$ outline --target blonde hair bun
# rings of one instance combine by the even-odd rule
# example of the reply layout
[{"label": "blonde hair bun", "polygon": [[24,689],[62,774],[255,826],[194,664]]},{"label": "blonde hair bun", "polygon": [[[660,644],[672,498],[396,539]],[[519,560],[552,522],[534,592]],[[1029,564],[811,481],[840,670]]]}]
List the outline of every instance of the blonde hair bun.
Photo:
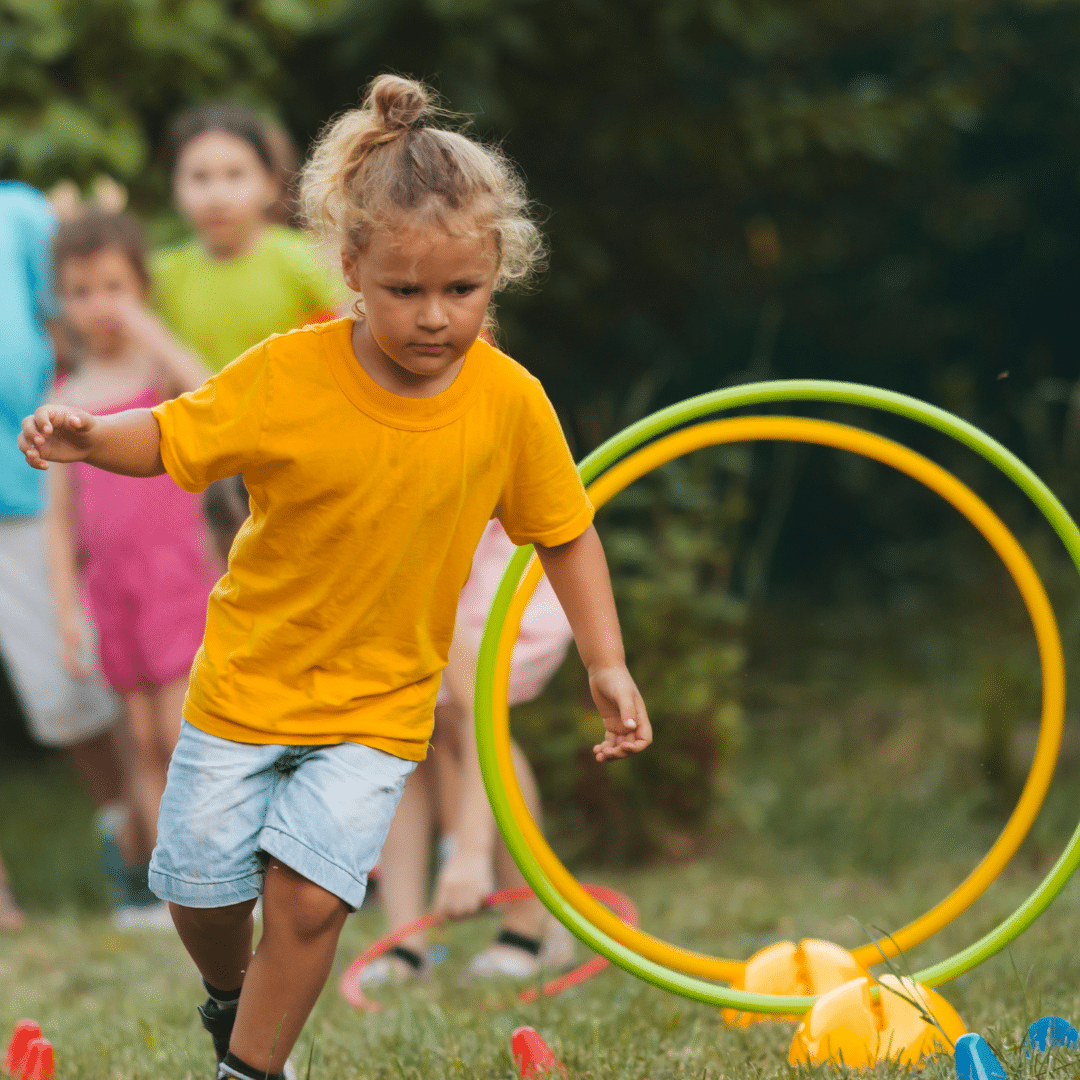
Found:
[{"label": "blonde hair bun", "polygon": [[362,253],[376,229],[398,227],[406,217],[411,223],[437,225],[456,235],[475,232],[495,236],[500,262],[496,288],[530,279],[544,258],[544,244],[532,214],[523,179],[502,151],[434,121],[452,124],[457,118],[439,105],[435,94],[421,82],[385,73],[371,81],[361,106],[347,111],[329,122],[316,142],[301,175],[301,203],[306,226],[328,246]]},{"label": "blonde hair bun", "polygon": [[397,132],[413,128],[429,112],[432,96],[422,83],[396,75],[384,74],[376,78],[369,86],[362,109],[370,110],[377,118],[382,128],[389,132]]}]

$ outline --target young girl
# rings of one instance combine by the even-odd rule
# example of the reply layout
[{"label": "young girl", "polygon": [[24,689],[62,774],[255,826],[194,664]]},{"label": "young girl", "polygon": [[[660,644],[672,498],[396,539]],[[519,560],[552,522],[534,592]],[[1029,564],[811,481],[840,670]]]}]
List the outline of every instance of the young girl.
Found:
[{"label": "young girl", "polygon": [[[16,443],[23,415],[47,399],[55,365],[49,336],[56,323],[57,307],[51,265],[51,243],[57,220],[45,195],[23,183],[0,181],[0,659],[30,736],[39,744],[62,750],[101,812],[115,811],[123,799],[123,783],[114,741],[118,707],[95,673],[72,673],[64,666],[59,649],[56,612],[46,559],[45,478],[24,469]],[[20,916],[8,889],[0,879],[0,924],[16,924]]]},{"label": "young girl", "polygon": [[[171,906],[176,927],[211,996],[201,1010],[221,1061],[218,1078],[278,1076],[327,978],[345,916],[359,905],[406,778],[426,751],[440,678],[451,645],[456,604],[487,521],[496,515],[515,543],[533,542],[574,632],[607,733],[594,752],[600,761],[643,750],[652,739],[645,708],[628,672],[603,552],[588,502],[553,410],[538,381],[479,337],[495,289],[527,275],[540,248],[520,181],[499,152],[429,123],[433,113],[422,84],[384,75],[371,85],[363,107],[344,114],[323,134],[305,171],[302,195],[310,222],[339,248],[346,283],[362,297],[364,317],[320,324],[267,340],[192,393],[160,406],[101,417],[69,406],[46,405],[24,420],[19,444],[32,467],[73,460],[137,477],[168,473],[189,491],[241,471],[250,493],[251,513],[232,547],[228,572],[212,592],[204,641],[194,665],[161,812],[149,883]],[[252,910],[263,892],[263,934],[252,953]]]},{"label": "young girl", "polygon": [[173,123],[168,144],[175,202],[195,233],[191,239],[155,254],[152,267],[156,294],[167,326],[216,373],[241,353],[273,333],[280,333],[341,307],[351,299],[341,280],[334,280],[317,246],[303,232],[267,221],[281,199],[282,169],[263,120],[250,110],[240,105],[211,103],[181,114]]},{"label": "young girl", "polygon": [[[214,372],[272,333],[283,333],[302,323],[330,317],[350,301],[348,290],[330,275],[324,258],[310,238],[297,230],[268,222],[281,203],[284,183],[281,140],[268,135],[268,126],[252,111],[240,105],[210,103],[181,114],[171,126],[169,145],[175,201],[196,235],[183,243],[156,253],[152,272],[161,312],[170,329]],[[224,560],[248,511],[247,494],[240,483],[231,478],[212,485],[205,496],[206,511]]]},{"label": "young girl", "polygon": [[[202,639],[208,597],[216,576],[209,552],[198,498],[178,488],[166,475],[148,482],[102,472],[80,462],[51,470],[48,530],[52,578],[59,609],[62,653],[67,668],[78,673],[85,641],[77,604],[84,591],[96,626],[102,671],[108,684],[125,701],[130,763],[128,813],[118,838],[128,868],[106,857],[125,903],[114,917],[123,926],[145,925],[159,903],[146,887],[147,863],[156,839],[157,813],[170,756],[180,730],[182,703],[192,659]],[[152,407],[163,400],[201,385],[207,374],[200,363],[176,343],[144,305],[149,285],[144,234],[133,216],[93,209],[59,226],[53,242],[55,273],[65,320],[81,344],[83,356],[76,372],[57,393],[56,400],[69,407],[105,415]]]},{"label": "young girl", "polygon": [[[453,644],[436,703],[435,731],[428,757],[408,779],[379,860],[379,890],[392,932],[418,919],[424,912],[432,827],[437,816],[442,830],[441,862],[436,891],[438,907],[452,916],[474,911],[493,887],[512,888],[526,883],[498,836],[479,769],[472,706],[475,666],[484,624],[500,580],[515,547],[497,520],[489,522],[474,556],[470,576],[459,599]],[[504,906],[497,941],[472,959],[467,970],[470,977],[532,978],[541,967],[558,967],[572,958],[572,943],[560,924],[546,921],[547,911],[536,898]],[[527,604],[512,658],[509,692],[511,705],[534,699],[560,666],[573,635],[546,577]],[[408,978],[425,972],[425,938],[417,934],[365,969],[364,982],[368,987]],[[529,762],[514,743],[513,748],[520,783],[535,819],[540,817],[538,789]]]}]

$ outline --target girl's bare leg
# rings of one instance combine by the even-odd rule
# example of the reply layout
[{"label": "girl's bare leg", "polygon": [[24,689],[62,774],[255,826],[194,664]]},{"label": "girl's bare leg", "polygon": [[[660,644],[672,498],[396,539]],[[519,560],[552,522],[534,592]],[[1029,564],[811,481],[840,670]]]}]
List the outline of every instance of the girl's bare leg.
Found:
[{"label": "girl's bare leg", "polygon": [[65,753],[76,772],[85,785],[98,808],[121,802],[124,795],[124,779],[118,733],[115,726],[108,731],[64,748]]},{"label": "girl's bare leg", "polygon": [[[473,740],[466,738],[461,726],[472,721],[471,716],[464,710],[451,705],[436,709],[435,737],[431,749],[438,743],[442,749],[435,758],[441,830],[446,834],[456,831],[463,776],[462,755]],[[526,900],[506,905],[503,909],[502,928],[534,939],[542,938],[547,913],[542,903],[533,896]],[[513,741],[512,749],[516,775],[528,808],[538,826],[542,821],[542,811],[538,787],[532,767],[517,743]],[[496,844],[493,856],[495,881],[499,890],[528,885],[501,838],[496,833]]]},{"label": "girl's bare leg", "polygon": [[142,691],[134,691],[124,695],[125,718],[129,765],[127,802],[128,806],[127,822],[118,839],[125,858],[133,865],[148,858],[156,841],[157,814],[164,785],[163,778],[158,778],[154,703],[149,693]]},{"label": "girl's bare leg", "polygon": [[126,858],[133,863],[148,858],[156,842],[158,812],[165,785],[169,761],[178,739],[182,717],[182,707],[188,681],[186,675],[162,685],[151,692],[136,691],[125,695],[130,764],[128,823],[118,839]]},{"label": "girl's bare leg", "polygon": [[[391,933],[419,919],[426,911],[427,885],[430,860],[430,840],[433,822],[432,768],[429,760],[418,764],[407,780],[380,856],[378,887]],[[406,939],[402,944],[423,956],[426,947],[423,934]]]},{"label": "girl's bare leg", "polygon": [[461,798],[461,788],[463,773],[461,765],[463,751],[462,740],[462,725],[469,721],[464,710],[456,702],[437,706],[434,712],[434,729],[428,752],[428,760],[431,764],[439,829],[442,835],[455,834],[457,829]]},{"label": "girl's bare leg", "polygon": [[235,1056],[258,1070],[281,1072],[329,975],[341,929],[350,910],[343,901],[271,857],[265,880],[263,899],[263,933],[244,979],[230,1049]]},{"label": "girl's bare leg", "polygon": [[202,909],[185,907],[171,902],[169,906],[173,921],[181,940],[202,976],[210,985],[223,990],[234,990],[242,985],[252,956],[254,898],[240,903],[223,907]]},{"label": "girl's bare leg", "polygon": [[434,789],[433,796],[440,833],[444,836],[456,834],[460,807],[462,771],[460,764],[460,750],[449,746],[447,740],[441,738],[437,727],[436,736],[429,745],[427,762],[430,763]]},{"label": "girl's bare leg", "polygon": [[169,763],[179,737],[183,716],[183,706],[190,678],[185,675],[159,686],[155,694],[157,750],[158,766],[161,770],[163,786]]}]

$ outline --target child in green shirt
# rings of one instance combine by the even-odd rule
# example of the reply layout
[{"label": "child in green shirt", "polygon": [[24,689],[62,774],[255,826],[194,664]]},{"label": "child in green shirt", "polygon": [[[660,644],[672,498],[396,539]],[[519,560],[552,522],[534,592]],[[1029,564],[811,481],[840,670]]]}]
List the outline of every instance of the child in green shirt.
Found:
[{"label": "child in green shirt", "polygon": [[[332,274],[316,245],[304,232],[267,221],[281,194],[282,181],[267,125],[252,111],[240,105],[210,103],[185,112],[174,121],[169,140],[174,199],[196,234],[189,240],[158,252],[151,263],[160,312],[170,329],[214,374],[255,344],[275,333],[283,333],[299,325],[336,317],[351,295]],[[248,511],[247,493],[239,477],[213,483],[205,494],[205,511],[223,562]]]},{"label": "child in green shirt", "polygon": [[170,144],[174,196],[179,209],[195,230],[193,238],[157,253],[152,268],[160,309],[170,329],[216,373],[255,343],[304,323],[332,316],[348,299],[348,294],[332,276],[314,241],[300,231],[266,222],[266,214],[278,199],[278,178],[272,149],[262,119],[240,105],[208,104],[182,114],[173,125]]}]

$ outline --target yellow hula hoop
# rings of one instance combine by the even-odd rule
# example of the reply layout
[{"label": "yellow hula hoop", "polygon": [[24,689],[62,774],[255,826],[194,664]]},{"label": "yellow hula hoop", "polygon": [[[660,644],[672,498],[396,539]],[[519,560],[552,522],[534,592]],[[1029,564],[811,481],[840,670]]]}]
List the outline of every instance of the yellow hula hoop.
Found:
[{"label": "yellow hula hoop", "polygon": [[[611,468],[587,488],[595,507],[604,504],[634,481],[670,460],[706,446],[747,441],[794,441],[847,450],[889,465],[917,480],[949,502],[977,528],[1004,563],[1020,591],[1035,631],[1043,680],[1043,696],[1040,731],[1033,762],[1016,807],[992,847],[967,878],[932,909],[894,933],[854,951],[858,961],[867,967],[917,946],[959,916],[986,890],[1015,854],[1034,821],[1051,782],[1064,726],[1065,674],[1062,645],[1053,611],[1041,580],[1019,542],[983,500],[952,474],[919,454],[881,436],[832,422],[788,417],[745,417],[719,420],[680,430],[645,446]],[[493,708],[494,742],[499,776],[513,816],[531,852],[556,891],[583,918],[638,955],[676,971],[720,981],[731,981],[740,976],[744,963],[676,947],[622,921],[586,893],[553,852],[531,816],[518,785],[512,761],[507,690],[512,649],[519,630],[522,613],[543,572],[534,557],[508,609],[498,645]]]}]

